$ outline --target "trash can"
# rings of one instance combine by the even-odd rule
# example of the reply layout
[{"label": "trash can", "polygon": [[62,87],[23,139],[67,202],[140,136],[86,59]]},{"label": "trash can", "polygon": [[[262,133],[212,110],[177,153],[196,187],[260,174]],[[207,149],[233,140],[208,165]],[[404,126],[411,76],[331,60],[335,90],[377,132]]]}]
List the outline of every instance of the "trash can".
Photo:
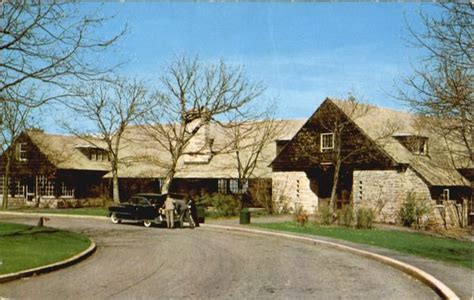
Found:
[{"label": "trash can", "polygon": [[201,206],[197,206],[197,218],[198,218],[197,222],[200,223],[205,223],[205,208]]},{"label": "trash can", "polygon": [[250,211],[246,208],[245,208],[240,211],[240,224],[250,224]]}]

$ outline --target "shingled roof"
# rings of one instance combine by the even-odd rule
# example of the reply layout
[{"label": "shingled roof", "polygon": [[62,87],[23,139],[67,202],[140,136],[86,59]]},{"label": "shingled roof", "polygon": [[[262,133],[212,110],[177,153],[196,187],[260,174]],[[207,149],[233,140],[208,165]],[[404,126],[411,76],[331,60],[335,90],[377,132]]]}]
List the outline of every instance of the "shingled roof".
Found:
[{"label": "shingled roof", "polygon": [[[469,184],[465,178],[455,169],[448,163],[449,159],[447,155],[448,151],[444,143],[442,138],[418,125],[419,120],[417,116],[406,112],[366,105],[364,106],[369,108],[366,113],[361,115],[353,120],[358,127],[362,129],[365,134],[377,142],[377,143],[396,163],[409,165],[416,172],[430,185],[435,186],[468,186]],[[401,135],[408,135],[428,137],[428,155],[417,155],[411,152],[395,138]],[[347,112],[347,101],[327,98],[326,100],[336,105],[343,111]],[[391,135],[383,138],[378,138],[384,136],[384,131],[386,131],[389,126],[393,131]],[[462,158],[458,156],[455,160],[461,160]]]},{"label": "shingled roof", "polygon": [[[124,133],[122,145],[119,155],[121,161],[118,173],[120,178],[161,178],[166,176],[166,164],[170,159],[169,153],[162,148],[157,142],[150,139],[142,129],[138,126],[130,126]],[[178,163],[178,168],[175,178],[238,178],[237,163],[235,153],[227,152],[222,153],[204,154],[209,156],[209,160],[204,163],[185,163],[186,158],[182,157]],[[265,147],[253,175],[254,176],[271,178],[271,170],[269,164],[276,154],[276,146],[274,142]],[[284,139],[291,138],[299,129],[304,124],[304,120],[286,120],[278,122],[283,130],[275,139]],[[229,135],[223,127],[212,123],[209,129],[210,133],[210,137],[214,140],[213,149],[218,149],[223,145],[229,142]],[[240,155],[244,156],[249,155],[248,150],[240,151]],[[110,173],[105,176],[111,177]]]},{"label": "shingled roof", "polygon": [[87,138],[92,142],[88,142],[81,138],[69,135],[61,135],[49,134],[36,130],[25,131],[30,140],[48,160],[58,169],[78,170],[99,171],[110,171],[110,164],[106,161],[93,161],[88,159],[79,149],[79,147],[95,147],[97,146],[101,148],[105,146],[99,139],[91,138]]}]

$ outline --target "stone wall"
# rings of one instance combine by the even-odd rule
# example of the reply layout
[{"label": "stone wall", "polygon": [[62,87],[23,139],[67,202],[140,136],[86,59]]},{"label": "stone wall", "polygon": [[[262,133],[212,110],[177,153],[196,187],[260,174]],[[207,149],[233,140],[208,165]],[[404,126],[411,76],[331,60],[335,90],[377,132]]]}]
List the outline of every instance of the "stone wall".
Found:
[{"label": "stone wall", "polygon": [[83,199],[65,198],[45,198],[40,198],[38,207],[43,208],[70,208],[93,207],[97,207],[104,206],[105,198],[87,198]]},{"label": "stone wall", "polygon": [[429,189],[425,182],[412,170],[409,168],[404,172],[400,172],[396,170],[357,171],[353,172],[353,183],[352,192],[354,208],[365,207],[374,209],[376,213],[376,220],[380,222],[389,223],[398,223],[398,213],[402,204],[406,199],[409,193],[412,193],[414,197],[423,201],[431,201],[431,197]]},{"label": "stone wall", "polygon": [[[29,207],[52,208],[69,208],[92,207],[97,207],[104,206],[106,199],[102,198],[88,198],[82,199],[64,198],[40,197],[39,202],[35,200],[31,201],[26,201],[25,198],[9,198],[8,203],[10,207]],[[0,197],[0,206],[3,200]]]},{"label": "stone wall", "polygon": [[304,172],[272,172],[272,198],[275,205],[276,211],[281,212],[287,211],[294,212],[297,207],[301,208],[310,214],[314,213],[318,206],[318,196],[310,189],[310,181]]},{"label": "stone wall", "polygon": [[[33,206],[34,204],[34,202],[30,201],[26,201],[25,198],[21,197],[22,198],[16,197],[9,197],[8,200],[8,206],[11,207],[18,207],[29,206]],[[3,195],[0,195],[0,207],[3,203]]]}]

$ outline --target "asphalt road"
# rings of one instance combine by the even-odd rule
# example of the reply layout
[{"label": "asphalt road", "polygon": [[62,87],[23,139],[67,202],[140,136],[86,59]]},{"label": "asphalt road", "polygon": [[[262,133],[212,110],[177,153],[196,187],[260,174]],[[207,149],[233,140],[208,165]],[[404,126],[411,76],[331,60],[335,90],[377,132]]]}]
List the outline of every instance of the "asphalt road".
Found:
[{"label": "asphalt road", "polygon": [[[203,228],[169,230],[162,228],[147,228],[131,224],[114,225],[102,220],[73,219],[54,217],[45,225],[85,233],[94,239],[98,247],[96,253],[86,260],[66,269],[0,285],[0,297],[23,299],[101,299],[106,298],[129,299],[173,298],[224,299],[346,299],[432,299],[438,296],[424,285],[401,272],[374,261],[327,247],[282,239],[245,234],[239,234]],[[37,218],[2,217],[0,221],[35,224]]]}]

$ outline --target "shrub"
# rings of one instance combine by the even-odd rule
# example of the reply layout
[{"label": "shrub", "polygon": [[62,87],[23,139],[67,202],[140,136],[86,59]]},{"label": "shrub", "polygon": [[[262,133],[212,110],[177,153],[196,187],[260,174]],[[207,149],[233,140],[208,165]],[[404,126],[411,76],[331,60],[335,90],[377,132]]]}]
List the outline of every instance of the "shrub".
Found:
[{"label": "shrub", "polygon": [[346,205],[341,209],[337,211],[337,221],[339,226],[342,226],[351,227],[353,222],[354,216],[353,210],[351,206],[350,205]]},{"label": "shrub", "polygon": [[373,222],[375,218],[375,214],[373,210],[369,208],[366,208],[362,207],[356,210],[356,228],[365,229],[371,229],[373,226]]},{"label": "shrub", "polygon": [[249,189],[249,194],[252,200],[252,203],[264,208],[268,211],[269,214],[272,214],[275,210],[274,204],[272,199],[271,182],[259,179],[256,179]]},{"label": "shrub", "polygon": [[217,217],[222,216],[237,216],[239,212],[240,208],[240,203],[234,196],[230,195],[217,194],[207,195],[203,196],[197,200],[196,205],[205,206],[213,206],[214,212]]},{"label": "shrub", "polygon": [[287,196],[283,195],[279,195],[273,204],[274,212],[280,214],[287,214],[291,212],[291,209],[289,203],[290,203],[290,199]]},{"label": "shrub", "polygon": [[399,216],[400,220],[403,226],[410,227],[415,224],[417,228],[420,228],[422,219],[429,211],[428,207],[424,201],[416,197],[414,193],[408,193],[406,200],[403,203],[401,209],[400,207]]},{"label": "shrub", "polygon": [[316,222],[318,222],[323,225],[331,225],[333,222],[333,218],[331,210],[328,204],[324,203],[320,203],[319,207],[318,205],[318,210],[316,216]]}]

